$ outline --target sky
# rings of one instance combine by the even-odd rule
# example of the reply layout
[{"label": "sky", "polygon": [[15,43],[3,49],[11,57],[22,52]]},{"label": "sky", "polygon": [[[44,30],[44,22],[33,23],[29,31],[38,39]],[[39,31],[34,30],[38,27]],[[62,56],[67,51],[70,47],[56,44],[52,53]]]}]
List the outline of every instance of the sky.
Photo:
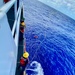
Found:
[{"label": "sky", "polygon": [[75,20],[75,0],[38,0],[50,6],[51,7],[52,7],[61,12]]}]

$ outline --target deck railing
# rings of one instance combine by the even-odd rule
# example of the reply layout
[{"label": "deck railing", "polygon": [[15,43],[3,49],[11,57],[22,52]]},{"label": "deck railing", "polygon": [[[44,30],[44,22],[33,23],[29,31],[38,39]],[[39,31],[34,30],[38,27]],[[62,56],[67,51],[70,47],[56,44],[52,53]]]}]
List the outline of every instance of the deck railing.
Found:
[{"label": "deck railing", "polygon": [[[19,27],[20,23],[21,12],[21,8],[19,7],[17,14],[18,14],[16,20],[15,19],[16,23],[14,23],[14,27],[13,30],[14,32],[16,28],[15,40],[15,43],[18,49],[18,45],[19,35],[19,29],[20,25]],[[14,34],[13,33],[13,35],[14,35]]]},{"label": "deck railing", "polygon": [[7,13],[12,6],[16,1],[17,0],[12,0],[10,1],[3,5],[3,6],[0,10],[0,19]]},{"label": "deck railing", "polygon": [[[1,54],[0,55],[1,59],[0,57],[1,61],[0,64],[2,64],[0,65],[4,67],[0,67],[0,70],[3,70],[1,71],[0,72],[0,75],[5,75],[3,74],[10,75],[15,75],[16,66],[17,58],[18,45],[19,35],[20,20],[22,6],[22,4],[19,5],[18,11],[17,11],[16,7],[14,11],[16,11],[15,15],[15,19],[14,24],[12,30],[11,32],[11,30],[9,26],[9,25],[6,14],[15,3],[18,3],[16,1],[18,0],[10,0],[10,1],[4,4],[2,8],[0,8],[0,24],[1,22],[0,27],[1,27],[0,30],[0,37],[1,35],[0,40],[0,50],[1,48],[0,52]],[[5,64],[8,63],[7,68],[6,70],[6,66],[3,65],[7,65]],[[11,74],[7,72],[11,71]],[[12,65],[10,64],[13,64],[13,67],[11,67]],[[15,33],[15,37],[13,37],[14,35]],[[8,60],[10,57],[10,61]],[[17,4],[16,5],[17,7]],[[4,56],[5,55],[7,56]]]},{"label": "deck railing", "polygon": [[[18,47],[18,43],[19,31],[20,19],[21,13],[21,9],[22,5],[21,3],[18,9],[18,11],[17,10],[17,9],[14,10],[18,12],[16,12],[17,13],[15,19],[12,31],[12,36],[14,36],[15,28],[16,30],[15,39],[14,40],[17,47]],[[15,4],[16,0],[12,0],[8,2],[0,9],[0,19],[8,12],[11,7]],[[16,8],[18,7],[14,7]]]}]

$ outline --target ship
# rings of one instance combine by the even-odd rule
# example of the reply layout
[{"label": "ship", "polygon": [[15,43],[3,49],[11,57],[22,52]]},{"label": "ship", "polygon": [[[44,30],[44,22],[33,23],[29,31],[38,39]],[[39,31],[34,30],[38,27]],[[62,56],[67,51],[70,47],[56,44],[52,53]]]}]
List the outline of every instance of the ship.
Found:
[{"label": "ship", "polygon": [[[24,46],[24,40],[23,35],[24,29],[22,29],[22,33],[20,27],[21,27],[20,24],[21,26],[21,21],[24,21],[23,14],[23,4],[22,0],[20,3],[20,0],[0,0],[0,75],[17,75],[16,71],[17,71],[16,69],[19,59],[23,52],[25,47]],[[19,50],[21,51],[19,54]]]},{"label": "ship", "polygon": [[[0,75],[20,75],[20,70],[18,70],[19,62],[20,59],[23,54],[26,50],[26,41],[25,34],[24,36],[26,26],[25,21],[24,12],[23,1],[17,0],[0,0]],[[36,75],[40,75],[41,72],[41,75],[44,73],[42,73],[43,71],[38,70],[41,69],[41,66],[38,62],[34,61],[31,63],[30,62],[30,67],[26,69],[25,70],[23,74],[24,75],[30,75],[34,74]]]}]

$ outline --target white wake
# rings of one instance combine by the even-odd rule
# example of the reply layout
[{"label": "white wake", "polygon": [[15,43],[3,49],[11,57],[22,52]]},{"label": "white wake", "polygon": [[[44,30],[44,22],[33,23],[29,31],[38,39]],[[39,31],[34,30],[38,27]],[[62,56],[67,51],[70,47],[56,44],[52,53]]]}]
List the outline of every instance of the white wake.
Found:
[{"label": "white wake", "polygon": [[34,61],[30,64],[30,68],[26,70],[26,75],[44,75],[43,69],[41,65],[41,64],[36,61]]}]

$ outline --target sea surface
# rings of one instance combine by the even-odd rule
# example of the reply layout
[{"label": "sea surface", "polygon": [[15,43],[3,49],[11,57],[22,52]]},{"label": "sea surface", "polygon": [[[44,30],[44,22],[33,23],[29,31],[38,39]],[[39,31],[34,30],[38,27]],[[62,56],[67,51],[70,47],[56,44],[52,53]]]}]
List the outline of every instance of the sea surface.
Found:
[{"label": "sea surface", "polygon": [[67,16],[52,8],[36,0],[23,0],[24,6],[24,14],[26,26],[25,32],[25,36],[24,36],[26,39],[26,50],[30,53],[29,60],[30,58],[30,63],[27,68],[27,75],[75,75],[75,20],[74,20]]}]

